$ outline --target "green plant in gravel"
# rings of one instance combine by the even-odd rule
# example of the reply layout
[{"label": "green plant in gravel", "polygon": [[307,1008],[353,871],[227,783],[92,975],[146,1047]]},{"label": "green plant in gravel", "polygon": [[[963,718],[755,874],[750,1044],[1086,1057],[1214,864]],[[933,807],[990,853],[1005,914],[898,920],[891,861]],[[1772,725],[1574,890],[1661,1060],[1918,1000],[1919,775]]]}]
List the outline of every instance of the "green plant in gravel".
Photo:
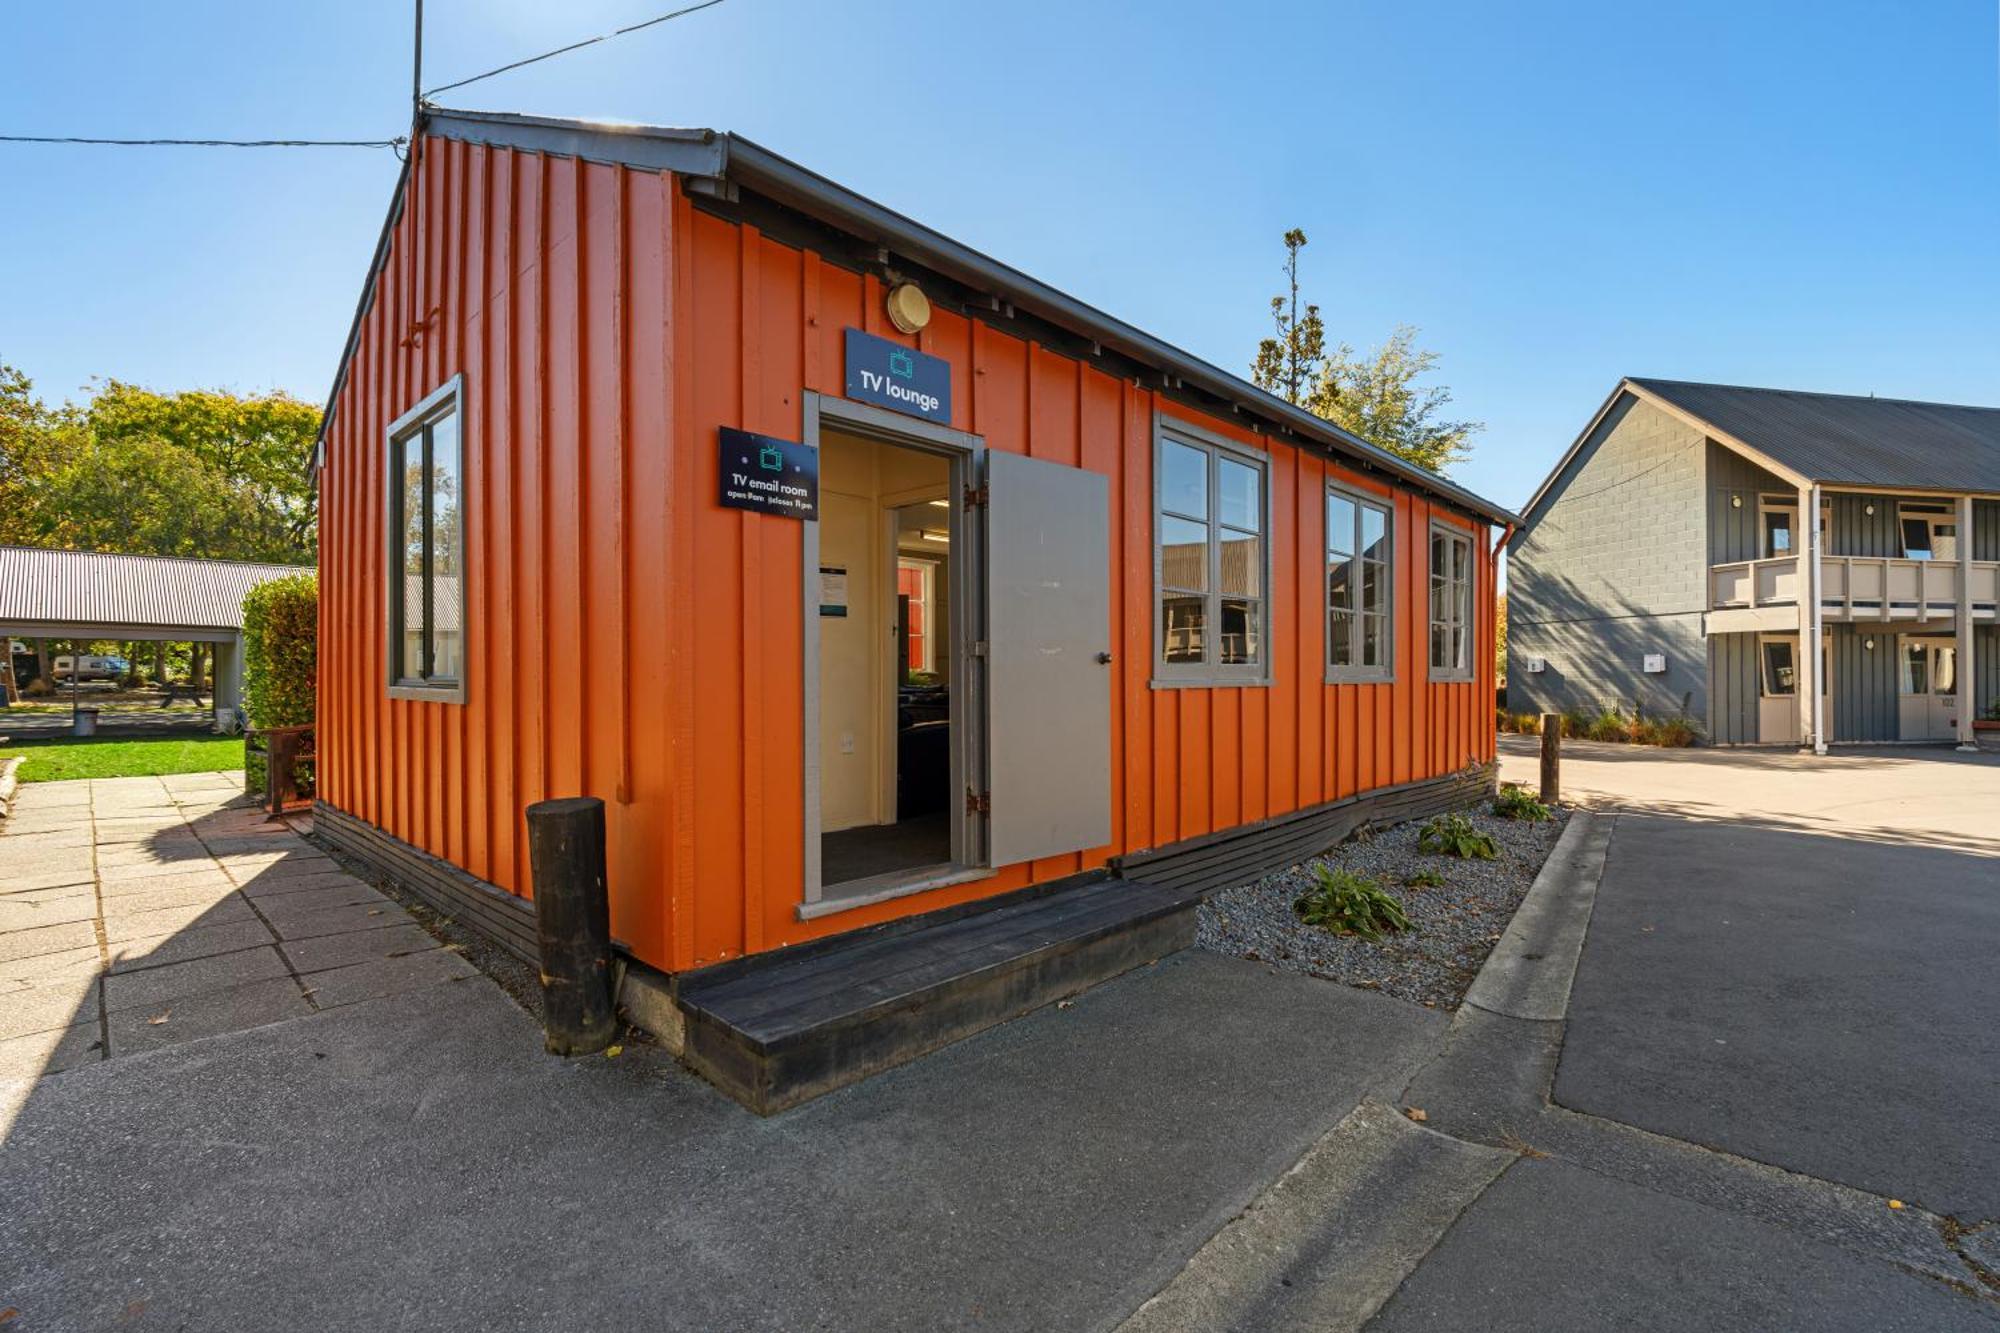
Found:
[{"label": "green plant in gravel", "polygon": [[1501,787],[1493,803],[1493,813],[1497,816],[1531,822],[1550,821],[1554,816],[1547,806],[1519,785],[1509,784]]},{"label": "green plant in gravel", "polygon": [[1407,877],[1404,882],[1407,887],[1441,887],[1445,885],[1446,881],[1442,873],[1434,869],[1426,869],[1417,872]]},{"label": "green plant in gravel", "polygon": [[1479,831],[1465,815],[1454,813],[1433,817],[1420,831],[1418,842],[1420,851],[1469,859],[1491,860],[1498,858],[1497,846],[1491,836]]},{"label": "green plant in gravel", "polygon": [[1316,884],[1297,898],[1293,908],[1303,923],[1323,927],[1340,934],[1351,934],[1371,941],[1379,939],[1385,932],[1402,932],[1412,926],[1400,902],[1375,880],[1344,869],[1333,869],[1322,864],[1313,867]]}]

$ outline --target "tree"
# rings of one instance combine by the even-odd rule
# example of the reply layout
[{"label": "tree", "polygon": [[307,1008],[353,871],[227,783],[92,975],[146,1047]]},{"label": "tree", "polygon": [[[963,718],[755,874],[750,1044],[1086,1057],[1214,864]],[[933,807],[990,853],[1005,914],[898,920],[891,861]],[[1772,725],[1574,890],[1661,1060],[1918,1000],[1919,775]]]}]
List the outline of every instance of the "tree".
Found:
[{"label": "tree", "polygon": [[1508,679],[1507,662],[1508,609],[1507,595],[1504,591],[1498,594],[1496,601],[1495,626],[1495,678],[1504,689]]},{"label": "tree", "polygon": [[163,394],[114,380],[99,384],[88,404],[51,409],[36,399],[25,376],[0,364],[0,541],[70,549],[292,563],[310,563],[316,551],[316,507],[307,467],[320,416],[318,409],[282,394],[243,397],[212,390]]},{"label": "tree", "polygon": [[1440,474],[1469,454],[1471,437],[1484,427],[1478,422],[1443,419],[1442,414],[1453,398],[1447,387],[1417,383],[1437,365],[1438,353],[1416,347],[1416,328],[1399,325],[1385,342],[1361,356],[1344,340],[1329,354],[1319,305],[1308,303],[1300,313],[1299,252],[1308,242],[1302,229],[1285,233],[1287,292],[1270,299],[1275,336],[1261,340],[1251,368],[1253,383],[1419,466]]},{"label": "tree", "polygon": [[1415,347],[1416,328],[1402,324],[1383,344],[1360,357],[1344,342],[1325,360],[1308,409],[1353,433],[1428,470],[1441,474],[1470,454],[1470,437],[1484,427],[1478,422],[1442,419],[1441,413],[1452,401],[1451,391],[1443,385],[1420,385],[1416,382],[1437,364],[1438,353]]},{"label": "tree", "polygon": [[1270,306],[1276,336],[1261,340],[1252,369],[1252,378],[1257,387],[1284,397],[1290,404],[1301,406],[1314,385],[1324,359],[1324,328],[1318,305],[1308,304],[1302,317],[1299,308],[1298,256],[1308,239],[1301,229],[1292,229],[1283,236],[1287,256],[1284,267],[1289,293],[1271,297]]}]

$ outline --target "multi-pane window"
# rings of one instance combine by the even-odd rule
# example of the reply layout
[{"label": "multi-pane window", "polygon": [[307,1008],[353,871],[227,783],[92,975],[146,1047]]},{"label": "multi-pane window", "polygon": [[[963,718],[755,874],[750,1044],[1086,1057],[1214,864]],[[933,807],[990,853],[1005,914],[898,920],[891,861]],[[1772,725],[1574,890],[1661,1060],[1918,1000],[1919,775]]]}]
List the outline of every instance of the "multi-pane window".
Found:
[{"label": "multi-pane window", "polygon": [[1266,673],[1266,508],[1264,463],[1255,456],[1187,435],[1162,433],[1159,444],[1157,522],[1159,675],[1166,680],[1263,681]]},{"label": "multi-pane window", "polygon": [[459,379],[454,379],[392,425],[389,435],[388,521],[395,545],[388,592],[390,616],[390,686],[393,692],[462,698],[464,640],[462,463]]},{"label": "multi-pane window", "polygon": [[1328,660],[1330,681],[1388,680],[1393,676],[1393,642],[1391,630],[1392,520],[1388,504],[1333,488],[1327,492],[1327,542]]},{"label": "multi-pane window", "polygon": [[1433,679],[1471,679],[1473,674],[1471,655],[1474,624],[1472,543],[1469,537],[1445,526],[1434,525],[1430,534],[1430,666]]},{"label": "multi-pane window", "polygon": [[929,624],[930,598],[933,565],[924,561],[904,559],[898,562],[898,594],[904,609],[906,648],[905,669],[910,672],[930,672],[934,670],[932,655],[932,637]]}]

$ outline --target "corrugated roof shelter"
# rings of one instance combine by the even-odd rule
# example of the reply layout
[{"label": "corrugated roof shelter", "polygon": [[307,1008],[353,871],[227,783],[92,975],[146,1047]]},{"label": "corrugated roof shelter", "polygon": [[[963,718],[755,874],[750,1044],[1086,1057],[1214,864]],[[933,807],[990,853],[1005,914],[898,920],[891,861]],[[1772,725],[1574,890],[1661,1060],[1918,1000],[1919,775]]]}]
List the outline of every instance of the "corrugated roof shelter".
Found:
[{"label": "corrugated roof shelter", "polygon": [[311,567],[0,546],[0,628],[17,637],[230,642],[241,632],[243,598],[250,589],[267,580],[311,571]]},{"label": "corrugated roof shelter", "polygon": [[241,640],[244,596],[259,583],[289,575],[312,572],[313,568],[273,564],[0,546],[0,644],[11,638],[74,640],[111,639],[214,643],[216,708],[234,710],[240,699],[242,667]]}]

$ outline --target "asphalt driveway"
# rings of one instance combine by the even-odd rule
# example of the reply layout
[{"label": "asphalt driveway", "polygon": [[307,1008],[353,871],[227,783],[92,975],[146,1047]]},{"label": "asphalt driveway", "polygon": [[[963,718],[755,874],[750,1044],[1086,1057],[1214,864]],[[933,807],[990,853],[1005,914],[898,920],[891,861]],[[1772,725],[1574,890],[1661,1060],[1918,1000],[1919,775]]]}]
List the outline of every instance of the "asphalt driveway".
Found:
[{"label": "asphalt driveway", "polygon": [[1570,745],[1564,760],[1572,784],[1621,809],[1577,976],[1554,1094],[1559,1105],[1923,1206],[1971,1223],[2000,1217],[2000,761],[1941,750],[1854,750],[1819,758],[1772,752],[1650,752],[1629,747]]}]

